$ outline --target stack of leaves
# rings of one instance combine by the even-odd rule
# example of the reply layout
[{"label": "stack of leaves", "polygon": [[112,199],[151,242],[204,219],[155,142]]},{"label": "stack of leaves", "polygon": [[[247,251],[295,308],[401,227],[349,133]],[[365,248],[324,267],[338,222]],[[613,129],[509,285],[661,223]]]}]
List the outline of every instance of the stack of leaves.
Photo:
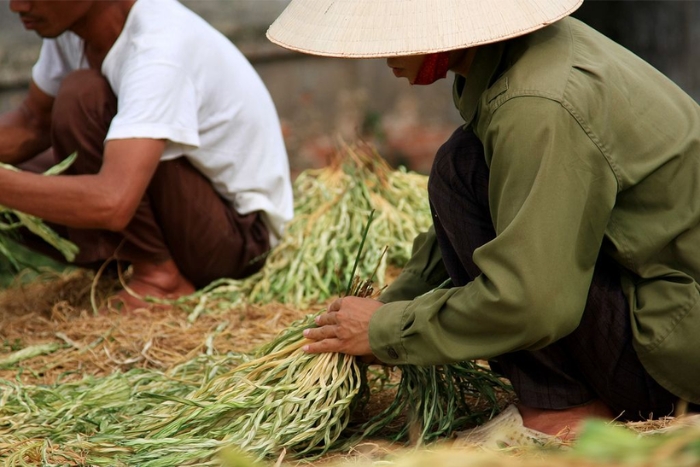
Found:
[{"label": "stack of leaves", "polygon": [[[141,395],[164,401],[152,411],[142,414],[136,425],[117,435],[124,439],[116,444],[131,451],[127,457],[119,460],[144,467],[153,467],[161,465],[202,465],[212,460],[222,447],[235,446],[258,458],[277,454],[285,449],[297,456],[312,457],[319,455],[332,447],[347,425],[355,397],[360,391],[363,377],[355,358],[335,353],[313,355],[304,353],[300,348],[307,342],[302,335],[302,330],[313,325],[312,316],[296,324],[263,349],[257,357],[207,382],[183,398],[149,393]],[[197,446],[205,446],[205,449],[191,449]]]},{"label": "stack of leaves", "polygon": [[[327,452],[347,448],[367,438],[385,436],[398,424],[421,427],[421,439],[431,440],[485,419],[496,409],[494,394],[502,389],[502,383],[484,368],[462,365],[423,368],[404,366],[394,402],[379,415],[360,425],[350,426],[351,415],[366,412],[364,404],[369,391],[377,393],[377,379],[367,379],[367,368],[352,357],[333,353],[308,355],[299,348],[306,342],[301,331],[315,324],[311,316],[294,324],[252,356],[236,355],[227,358],[203,356],[165,373],[153,370],[136,369],[99,378],[88,377],[78,382],[30,387],[0,379],[0,457],[9,465],[63,465],[136,466],[209,465],[223,448],[235,446],[257,458],[275,456],[285,449],[291,457],[302,457],[308,460]],[[373,290],[364,283],[353,281],[353,294],[372,294]],[[400,429],[394,438],[406,441],[408,430]]]},{"label": "stack of leaves", "polygon": [[455,432],[486,422],[500,411],[502,400],[511,390],[511,386],[486,367],[475,361],[468,361],[456,364],[421,367],[406,365],[401,366],[401,379],[398,385],[396,396],[390,406],[359,427],[351,443],[383,433],[398,419],[404,416],[408,417],[407,421],[390,439],[403,442],[409,438],[413,445],[420,445],[451,435]]},{"label": "stack of leaves", "polygon": [[[69,262],[73,261],[78,251],[77,246],[60,236],[39,218],[0,205],[0,252],[18,271],[23,265],[14,252],[16,235],[12,235],[20,228],[25,228],[58,250]],[[75,153],[58,164],[46,171],[44,175],[53,175],[60,174],[71,165],[77,155]],[[0,163],[0,168],[11,170],[18,170],[13,166]]]},{"label": "stack of leaves", "polygon": [[[79,382],[47,387],[18,385],[3,381],[0,386],[3,396],[0,420],[0,458],[8,465],[73,465],[163,467],[178,465],[215,465],[218,452],[226,446],[239,446],[259,458],[288,447],[299,456],[315,457],[329,449],[340,436],[352,411],[349,407],[362,384],[360,368],[354,358],[335,354],[325,354],[311,357],[300,351],[299,332],[282,334],[261,356],[233,368],[221,371],[224,365],[211,356],[203,360],[211,362],[209,371],[200,364],[195,375],[179,376],[183,369],[165,374],[152,370],[131,370],[124,374],[117,373],[103,378],[87,378]],[[199,387],[193,380],[199,378]]]},{"label": "stack of leaves", "polygon": [[[387,264],[403,267],[410,256],[413,241],[417,234],[428,229],[431,223],[427,191],[427,176],[402,170],[393,170],[371,146],[346,146],[336,154],[335,159],[328,167],[302,172],[294,182],[295,218],[287,225],[283,240],[270,253],[262,270],[250,277],[242,280],[223,280],[215,282],[200,292],[184,300],[184,304],[193,308],[192,318],[205,311],[212,312],[217,306],[228,307],[245,303],[263,303],[278,302],[305,307],[341,294],[344,286],[351,278],[352,260],[358,250],[363,226],[371,211],[378,212],[372,229],[367,238],[366,257],[356,274],[361,277],[369,277],[378,262],[377,276],[378,287],[384,286]],[[385,246],[389,250],[383,257]]]},{"label": "stack of leaves", "polygon": [[[330,451],[348,449],[360,442],[387,432],[387,427],[409,420],[393,437],[396,441],[408,441],[410,427],[419,427],[418,441],[433,441],[463,428],[484,422],[499,410],[498,394],[509,388],[487,369],[474,363],[421,368],[410,366],[401,366],[402,374],[394,402],[386,409],[365,423],[348,429],[352,413],[363,409],[368,400],[367,368],[354,357],[335,353],[307,354],[300,349],[307,341],[302,335],[303,330],[314,325],[312,315],[292,326],[277,339],[263,348],[256,358],[210,380],[186,396],[141,393],[140,397],[164,401],[151,410],[141,413],[136,424],[103,433],[102,437],[126,451],[115,457],[115,462],[146,467],[177,465],[203,465],[214,460],[222,450],[233,447],[259,460],[286,452],[289,457],[311,460]],[[359,283],[356,290],[372,291],[371,287]]]},{"label": "stack of leaves", "polygon": [[[203,381],[229,371],[243,360],[242,355],[223,356],[202,356],[177,366],[166,373],[145,369],[133,369],[124,373],[116,372],[104,377],[86,377],[79,381],[52,385],[24,385],[6,380],[0,380],[0,458],[6,466],[63,465],[78,465],[115,466],[115,457],[130,455],[131,449],[116,445],[123,440],[125,428],[144,414],[155,410],[163,398],[182,398],[200,386]],[[141,396],[141,394],[158,394],[159,398]],[[137,465],[127,461],[124,465]],[[208,445],[207,453],[213,450]]]},{"label": "stack of leaves", "polygon": [[[130,462],[143,467],[154,467],[168,465],[200,465],[211,460],[222,448],[234,446],[261,459],[288,449],[296,456],[319,456],[333,447],[348,424],[356,398],[366,386],[366,380],[355,357],[337,353],[309,354],[301,349],[308,342],[302,331],[316,325],[312,314],[303,320],[294,323],[271,342],[261,348],[254,359],[210,380],[185,397],[166,397],[156,394],[149,395],[166,401],[146,416],[145,422],[127,431],[125,440],[121,445],[131,449]],[[374,215],[372,210],[362,232],[352,271],[353,280],[348,283],[346,295],[368,297],[374,294],[371,279],[363,282],[355,275]],[[175,451],[172,445],[173,438],[180,441]]]}]

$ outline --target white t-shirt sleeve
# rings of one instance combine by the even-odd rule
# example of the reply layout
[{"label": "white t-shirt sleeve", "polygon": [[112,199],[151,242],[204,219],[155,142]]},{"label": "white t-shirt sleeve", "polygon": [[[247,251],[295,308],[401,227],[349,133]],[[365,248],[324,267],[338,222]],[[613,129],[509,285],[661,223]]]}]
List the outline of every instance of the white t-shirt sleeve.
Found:
[{"label": "white t-shirt sleeve", "polygon": [[188,74],[179,67],[168,63],[155,62],[132,67],[121,74],[115,92],[118,96],[118,111],[110,126],[106,140],[135,138],[165,139],[183,146],[200,147],[198,113],[198,98],[195,86]]}]

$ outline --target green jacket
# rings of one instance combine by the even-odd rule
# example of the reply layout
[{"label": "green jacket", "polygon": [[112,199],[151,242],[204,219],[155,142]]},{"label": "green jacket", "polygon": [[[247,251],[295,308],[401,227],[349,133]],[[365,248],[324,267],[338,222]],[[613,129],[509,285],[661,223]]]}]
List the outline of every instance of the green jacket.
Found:
[{"label": "green jacket", "polygon": [[700,287],[700,106],[662,74],[624,48],[570,17],[529,35],[479,48],[468,78],[457,76],[454,86],[455,102],[465,121],[483,143],[490,172],[489,203],[497,238],[476,250],[473,257],[483,274],[464,287],[433,290],[447,277],[433,231],[416,239],[413,257],[397,280],[379,298],[385,303],[370,321],[370,342],[374,353],[386,363],[426,365],[494,357],[508,352],[541,349],[576,329],[585,305],[596,259],[601,247],[624,268],[623,285],[630,307],[635,349],[648,372],[673,394],[700,403]]}]

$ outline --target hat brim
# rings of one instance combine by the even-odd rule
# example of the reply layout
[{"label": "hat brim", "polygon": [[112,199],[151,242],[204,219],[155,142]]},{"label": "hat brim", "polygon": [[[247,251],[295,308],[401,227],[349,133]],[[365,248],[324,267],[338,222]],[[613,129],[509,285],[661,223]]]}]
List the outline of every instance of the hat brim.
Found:
[{"label": "hat brim", "polygon": [[433,53],[471,47],[500,41],[526,34],[546,26],[572,13],[582,4],[583,0],[293,0],[266,32],[270,41],[285,48],[314,55],[350,58],[372,58]]}]

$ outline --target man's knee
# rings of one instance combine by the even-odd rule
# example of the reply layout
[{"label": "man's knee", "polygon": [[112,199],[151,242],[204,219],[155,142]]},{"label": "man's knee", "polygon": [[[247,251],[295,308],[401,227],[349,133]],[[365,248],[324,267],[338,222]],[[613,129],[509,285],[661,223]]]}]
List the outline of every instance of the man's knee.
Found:
[{"label": "man's knee", "polygon": [[[116,99],[108,82],[98,71],[90,69],[85,69],[72,72],[63,80],[54,102],[52,126],[63,131],[72,131],[89,121],[101,121],[112,118],[116,112]],[[105,116],[105,112],[111,115]]]}]

